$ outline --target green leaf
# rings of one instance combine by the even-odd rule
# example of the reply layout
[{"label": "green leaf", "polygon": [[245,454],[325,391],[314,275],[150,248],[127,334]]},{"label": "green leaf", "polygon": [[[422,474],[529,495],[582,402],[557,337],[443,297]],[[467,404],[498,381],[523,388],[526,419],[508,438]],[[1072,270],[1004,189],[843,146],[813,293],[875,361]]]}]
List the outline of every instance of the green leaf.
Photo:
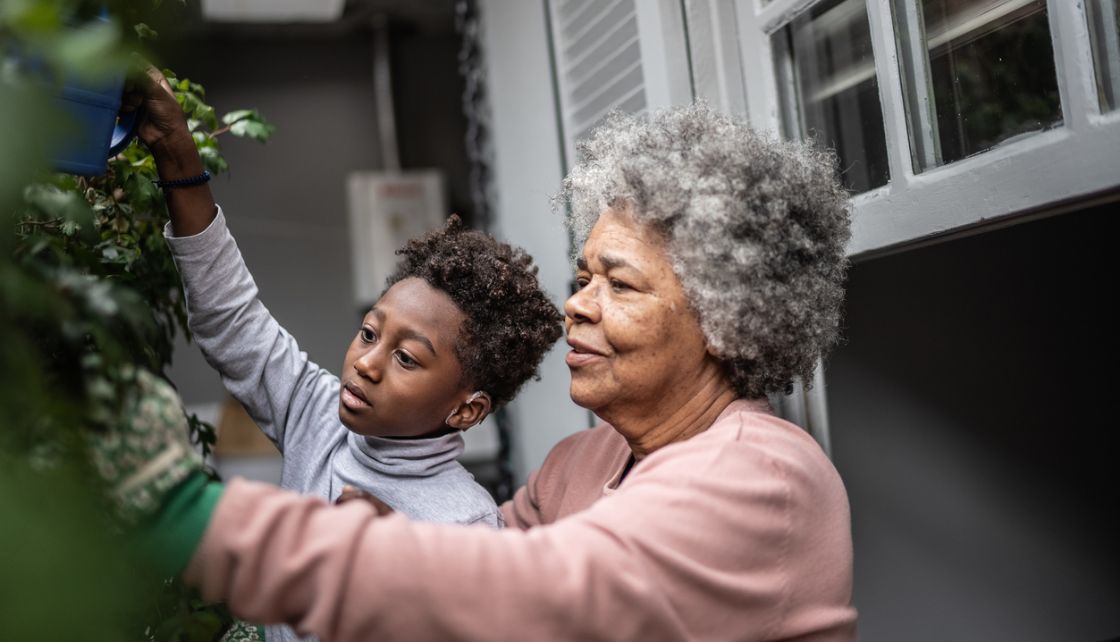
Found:
[{"label": "green leaf", "polygon": [[275,128],[264,119],[256,109],[245,109],[229,112],[222,117],[222,122],[230,127],[230,132],[235,136],[251,138],[260,141],[265,141],[270,137]]},{"label": "green leaf", "polygon": [[228,164],[220,154],[215,146],[199,147],[199,152],[204,165],[211,173],[216,174],[223,172],[228,169]]},{"label": "green leaf", "polygon": [[61,27],[62,19],[60,8],[57,3],[37,2],[33,0],[6,0],[0,3],[0,19],[4,22],[26,31],[39,32],[56,30]]},{"label": "green leaf", "polygon": [[230,125],[238,121],[248,118],[255,118],[259,119],[259,115],[256,109],[245,109],[241,110],[235,110],[224,115],[221,120],[223,124]]},{"label": "green leaf", "polygon": [[130,161],[131,166],[145,172],[150,172],[154,173],[156,171],[154,158],[150,155],[145,155],[134,160]]},{"label": "green leaf", "polygon": [[60,67],[93,79],[104,78],[127,69],[128,59],[120,49],[121,35],[119,26],[114,22],[93,22],[80,28],[64,31],[55,36],[46,44],[47,52]]},{"label": "green leaf", "polygon": [[87,385],[87,393],[92,398],[102,400],[112,400],[115,396],[115,391],[108,379],[99,376],[91,380]]},{"label": "green leaf", "polygon": [[141,22],[134,25],[134,30],[138,38],[142,40],[146,39],[150,40],[154,40],[158,38],[158,33],[145,23]]},{"label": "green leaf", "polygon": [[89,209],[79,194],[69,191],[65,191],[53,185],[35,184],[27,187],[24,191],[25,202],[45,217],[57,219],[67,217],[68,213],[73,216],[73,212],[84,208]]},{"label": "green leaf", "polygon": [[[92,234],[94,227],[94,213],[90,206],[79,194],[69,191],[64,191],[56,186],[39,184],[27,187],[24,193],[25,201],[39,219],[58,220],[65,225],[63,233],[69,237],[80,230]],[[93,236],[85,236],[92,240]]]},{"label": "green leaf", "polygon": [[230,127],[230,133],[236,136],[249,138],[260,141],[267,141],[274,130],[274,126],[262,120],[256,120],[247,118],[233,123]]},{"label": "green leaf", "polygon": [[185,113],[190,117],[195,117],[196,112],[205,105],[198,96],[189,91],[179,91],[176,96],[177,99]]},{"label": "green leaf", "polygon": [[206,105],[205,108],[196,113],[196,115],[205,125],[208,129],[213,130],[218,128],[218,121],[216,113],[213,107]]}]

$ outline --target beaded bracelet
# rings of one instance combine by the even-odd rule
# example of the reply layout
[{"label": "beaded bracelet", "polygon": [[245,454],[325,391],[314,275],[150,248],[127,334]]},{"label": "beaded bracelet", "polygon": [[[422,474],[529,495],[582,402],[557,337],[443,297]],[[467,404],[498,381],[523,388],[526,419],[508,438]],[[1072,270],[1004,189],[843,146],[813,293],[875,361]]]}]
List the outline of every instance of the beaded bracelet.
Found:
[{"label": "beaded bracelet", "polygon": [[155,185],[162,189],[166,189],[187,187],[191,187],[207,183],[211,179],[211,175],[208,170],[204,170],[202,174],[195,176],[181,179],[163,180],[159,180],[153,181]]}]

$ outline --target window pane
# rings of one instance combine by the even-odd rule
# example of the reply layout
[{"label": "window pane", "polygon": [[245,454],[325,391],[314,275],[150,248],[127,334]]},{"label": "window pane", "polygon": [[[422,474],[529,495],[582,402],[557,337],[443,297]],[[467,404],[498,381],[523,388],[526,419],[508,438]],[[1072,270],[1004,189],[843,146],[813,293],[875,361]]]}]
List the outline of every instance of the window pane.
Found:
[{"label": "window pane", "polygon": [[976,154],[1019,135],[1052,127],[1061,123],[1062,115],[1045,0],[919,0],[892,0],[898,38],[916,167],[920,170]]},{"label": "window pane", "polygon": [[1094,0],[1087,3],[1093,48],[1097,81],[1102,111],[1108,111],[1118,108],[1118,92],[1120,92],[1120,0]]},{"label": "window pane", "polygon": [[812,138],[821,144],[835,148],[839,157],[842,181],[851,191],[860,192],[885,184],[889,178],[883,121],[871,44],[869,24],[864,0],[833,0],[817,4],[775,35],[773,42],[779,82],[779,94],[783,104],[783,123],[787,137]]}]

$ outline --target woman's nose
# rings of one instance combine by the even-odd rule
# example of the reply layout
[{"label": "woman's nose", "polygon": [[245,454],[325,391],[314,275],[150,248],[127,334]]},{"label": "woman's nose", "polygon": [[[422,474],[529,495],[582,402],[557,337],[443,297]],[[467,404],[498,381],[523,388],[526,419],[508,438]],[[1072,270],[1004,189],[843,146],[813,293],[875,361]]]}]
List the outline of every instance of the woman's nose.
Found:
[{"label": "woman's nose", "polygon": [[569,297],[565,303],[564,308],[565,315],[575,323],[597,323],[601,317],[601,306],[597,298],[598,284],[592,281]]}]

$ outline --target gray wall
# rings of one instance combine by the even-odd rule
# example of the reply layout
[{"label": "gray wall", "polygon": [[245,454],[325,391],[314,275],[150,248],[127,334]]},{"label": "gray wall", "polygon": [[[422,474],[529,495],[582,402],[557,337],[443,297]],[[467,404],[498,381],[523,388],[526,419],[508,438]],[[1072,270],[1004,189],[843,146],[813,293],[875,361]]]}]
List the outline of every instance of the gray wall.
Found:
[{"label": "gray wall", "polygon": [[845,344],[826,365],[834,460],[851,495],[855,549],[856,598],[863,641],[1102,640],[1120,635],[1120,485],[1116,480],[1120,450],[1113,407],[1115,322],[1107,307],[1114,295],[1112,239],[1101,231],[1108,215],[1100,208],[1029,223],[859,264],[850,273]]}]

